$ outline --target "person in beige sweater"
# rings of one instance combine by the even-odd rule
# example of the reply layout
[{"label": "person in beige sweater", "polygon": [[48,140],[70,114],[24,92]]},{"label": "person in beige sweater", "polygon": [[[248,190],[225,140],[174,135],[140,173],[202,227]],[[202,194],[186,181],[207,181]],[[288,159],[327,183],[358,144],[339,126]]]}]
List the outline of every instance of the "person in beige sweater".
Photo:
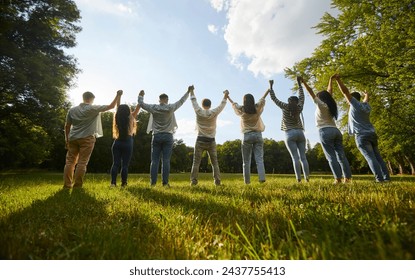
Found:
[{"label": "person in beige sweater", "polygon": [[241,132],[243,133],[242,148],[243,170],[243,175],[245,184],[250,184],[250,173],[252,150],[254,154],[257,167],[258,177],[260,183],[265,182],[265,170],[263,156],[263,148],[264,142],[262,137],[262,133],[265,129],[265,126],[261,118],[261,115],[264,109],[266,96],[271,92],[269,88],[256,104],[252,94],[248,94],[244,95],[243,106],[240,105],[235,102],[228,96],[229,101],[230,101],[235,112],[241,119]]},{"label": "person in beige sweater", "polygon": [[217,157],[216,143],[215,139],[217,123],[217,118],[227,104],[228,91],[224,91],[224,96],[220,104],[215,108],[211,110],[211,100],[206,98],[202,100],[202,108],[198,105],[194,90],[190,90],[190,97],[196,116],[196,126],[198,133],[195,145],[192,168],[191,170],[190,185],[193,186],[198,184],[198,174],[203,151],[207,151],[212,167],[214,183],[217,186],[221,185],[220,170]]}]

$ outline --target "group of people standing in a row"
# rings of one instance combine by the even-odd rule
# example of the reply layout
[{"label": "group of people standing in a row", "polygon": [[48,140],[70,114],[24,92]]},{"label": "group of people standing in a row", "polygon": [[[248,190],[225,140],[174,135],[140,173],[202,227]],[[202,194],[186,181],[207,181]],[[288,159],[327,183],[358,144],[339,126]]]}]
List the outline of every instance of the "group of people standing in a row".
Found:
[{"label": "group of people standing in a row", "polygon": [[361,94],[357,92],[350,93],[336,73],[329,80],[328,88],[315,94],[310,86],[301,77],[297,77],[299,92],[298,96],[290,96],[286,104],[277,98],[273,89],[273,80],[270,81],[270,86],[262,97],[256,103],[253,95],[247,93],[243,98],[243,105],[239,105],[230,98],[228,90],[224,90],[224,96],[221,102],[216,108],[212,109],[210,99],[204,98],[199,106],[194,91],[194,86],[189,86],[186,93],[175,103],[170,104],[168,96],[164,94],[159,95],[159,104],[148,104],[144,102],[144,90],[140,91],[136,108],[133,112],[127,104],[120,105],[122,90],[117,91],[117,95],[109,105],[92,105],[95,97],[91,92],[84,92],[83,103],[70,109],[66,117],[65,136],[67,152],[64,173],[64,188],[82,187],[84,174],[97,137],[102,136],[102,126],[99,113],[110,110],[117,107],[113,123],[113,135],[114,141],[112,146],[113,162],[111,170],[111,187],[117,186],[117,175],[121,168],[121,187],[127,186],[128,168],[133,148],[133,138],[136,132],[136,117],[141,108],[151,113],[146,132],[152,132],[150,177],[150,183],[153,187],[157,182],[160,158],[162,162],[161,174],[163,186],[169,186],[170,162],[173,146],[173,134],[177,128],[177,124],[174,112],[182,106],[189,96],[196,115],[197,135],[190,178],[190,185],[198,185],[198,174],[203,152],[207,151],[212,166],[214,185],[222,185],[215,141],[217,118],[229,99],[236,114],[240,117],[241,131],[243,135],[242,143],[243,175],[245,185],[250,183],[251,156],[253,152],[256,162],[259,182],[266,182],[263,155],[263,142],[262,133],[265,128],[261,115],[264,109],[266,96],[270,94],[271,98],[282,111],[281,129],[285,132],[285,144],[291,156],[297,181],[301,183],[303,171],[304,181],[309,181],[310,173],[306,153],[306,142],[303,123],[301,117],[305,99],[303,89],[303,84],[316,105],[315,118],[323,150],[328,161],[336,183],[350,182],[352,178],[351,169],[343,148],[342,134],[336,125],[338,114],[337,104],[333,97],[332,81],[335,81],[350,106],[348,118],[348,132],[354,136],[358,148],[367,161],[371,170],[375,177],[376,182],[385,182],[390,180],[389,173],[378,149],[377,135],[370,119],[369,95],[364,91],[362,103],[360,102]]}]

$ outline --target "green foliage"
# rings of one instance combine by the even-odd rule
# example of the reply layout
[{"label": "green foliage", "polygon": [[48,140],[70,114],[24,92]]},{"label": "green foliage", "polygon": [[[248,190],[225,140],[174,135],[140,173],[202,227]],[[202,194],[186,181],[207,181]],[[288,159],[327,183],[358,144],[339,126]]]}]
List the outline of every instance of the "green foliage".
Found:
[{"label": "green foliage", "polygon": [[[415,174],[414,156],[415,152],[415,107],[413,85],[415,78],[415,62],[413,58],[415,53],[415,5],[413,0],[375,0],[365,1],[343,0],[333,0],[332,5],[340,11],[337,17],[326,13],[316,27],[317,32],[324,36],[324,40],[315,50],[312,56],[297,63],[291,69],[287,69],[286,75],[294,79],[298,72],[313,84],[316,91],[325,89],[330,76],[336,72],[340,74],[347,85],[352,90],[366,90],[371,93],[371,104],[373,108],[372,120],[380,136],[382,152],[392,164],[397,164],[399,156],[404,159],[404,165],[411,167],[411,173]],[[348,106],[340,96],[339,101],[345,112]]]},{"label": "green foliage", "polygon": [[[0,152],[0,158],[15,153],[16,149],[15,144],[7,139],[13,130],[15,140],[28,142],[27,138],[33,141],[29,144],[19,145],[24,149],[20,151],[23,157],[10,158],[10,166],[36,166],[44,160],[50,160],[49,155],[54,149],[53,142],[63,135],[62,131],[64,119],[64,114],[68,107],[66,99],[66,91],[71,85],[71,81],[78,71],[75,58],[64,53],[64,49],[75,46],[75,34],[81,30],[76,24],[80,18],[79,11],[73,1],[63,0],[40,1],[27,0],[25,1],[0,1],[0,119],[6,121],[0,123],[0,142],[5,143]],[[38,152],[42,149],[46,150],[43,154]],[[26,129],[31,125],[34,129]],[[42,138],[38,138],[41,130]]]},{"label": "green foliage", "polygon": [[355,176],[353,183],[345,185],[332,185],[332,176],[312,176],[309,184],[296,184],[294,176],[268,175],[266,184],[255,183],[248,186],[244,185],[241,174],[222,174],[224,186],[218,187],[213,186],[210,174],[203,175],[197,187],[189,187],[189,174],[172,174],[171,188],[148,187],[148,175],[131,175],[127,189],[109,189],[110,175],[87,175],[83,189],[62,190],[62,174],[33,174],[0,174],[0,259],[7,259],[191,259],[312,259],[369,260],[388,259],[411,260],[415,259],[414,177],[394,176],[391,184],[374,184],[371,176]]}]

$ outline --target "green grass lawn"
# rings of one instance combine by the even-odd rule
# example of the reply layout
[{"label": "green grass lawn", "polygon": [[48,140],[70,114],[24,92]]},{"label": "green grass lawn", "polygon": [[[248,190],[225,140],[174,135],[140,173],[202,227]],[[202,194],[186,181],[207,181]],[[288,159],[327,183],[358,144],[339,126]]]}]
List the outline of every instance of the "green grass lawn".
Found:
[{"label": "green grass lawn", "polygon": [[354,176],[353,183],[345,185],[332,185],[333,177],[313,175],[310,183],[297,184],[293,175],[268,175],[265,184],[254,183],[244,186],[241,174],[222,174],[224,186],[214,187],[211,174],[201,174],[200,183],[195,187],[189,187],[189,174],[172,174],[170,178],[171,188],[166,189],[160,185],[150,189],[148,174],[130,174],[128,187],[124,190],[109,188],[109,174],[87,174],[83,189],[63,190],[62,174],[42,173],[0,174],[0,259],[7,259],[237,259],[415,259],[415,177],[395,176],[392,183],[374,184],[372,176]]}]

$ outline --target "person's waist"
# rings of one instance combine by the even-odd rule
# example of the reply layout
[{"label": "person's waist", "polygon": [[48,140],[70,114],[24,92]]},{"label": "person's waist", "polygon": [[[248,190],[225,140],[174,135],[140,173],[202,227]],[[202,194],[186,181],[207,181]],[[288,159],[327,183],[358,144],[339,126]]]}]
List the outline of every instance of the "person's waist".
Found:
[{"label": "person's waist", "polygon": [[202,142],[211,142],[215,141],[215,138],[204,136],[197,136],[197,139],[195,140]]}]

